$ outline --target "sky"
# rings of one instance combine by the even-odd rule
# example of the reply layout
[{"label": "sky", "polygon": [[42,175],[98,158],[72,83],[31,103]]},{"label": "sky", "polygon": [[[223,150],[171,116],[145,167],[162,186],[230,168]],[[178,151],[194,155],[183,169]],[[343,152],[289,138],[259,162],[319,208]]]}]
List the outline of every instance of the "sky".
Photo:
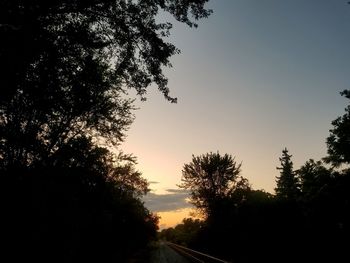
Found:
[{"label": "sky", "polygon": [[169,103],[155,87],[151,87],[146,102],[135,101],[139,108],[135,113],[136,118],[127,134],[127,138],[121,147],[125,152],[134,154],[138,159],[137,167],[150,182],[151,193],[145,197],[145,203],[148,208],[162,217],[160,222],[161,228],[172,226],[180,222],[182,218],[189,215],[188,193],[176,187],[181,183],[181,171],[184,164],[191,162],[192,156],[213,152],[232,154],[242,166],[241,175],[248,179],[254,189],[263,189],[273,194],[282,148],[288,148],[296,169],[311,158],[318,160],[327,154],[325,141],[331,128],[331,121],[343,114],[347,101],[338,93],[350,87],[350,5],[344,0],[213,0],[206,6],[214,11],[209,18],[200,21],[197,30],[175,22],[172,34],[168,40],[180,49],[182,53],[171,58],[173,67],[164,71],[169,80],[171,95],[178,98],[178,104]]}]

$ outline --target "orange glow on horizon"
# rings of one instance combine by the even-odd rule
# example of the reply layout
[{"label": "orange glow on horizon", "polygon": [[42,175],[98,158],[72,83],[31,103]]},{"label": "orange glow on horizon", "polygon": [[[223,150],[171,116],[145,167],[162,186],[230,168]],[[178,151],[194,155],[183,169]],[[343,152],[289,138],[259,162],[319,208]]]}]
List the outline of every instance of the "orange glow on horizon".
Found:
[{"label": "orange glow on horizon", "polygon": [[183,218],[190,218],[188,217],[197,218],[192,215],[193,211],[194,212],[193,208],[183,208],[183,209],[171,211],[162,212],[158,212],[156,213],[159,217],[160,215],[159,226],[160,230],[167,228],[177,226],[175,225],[182,223]]}]

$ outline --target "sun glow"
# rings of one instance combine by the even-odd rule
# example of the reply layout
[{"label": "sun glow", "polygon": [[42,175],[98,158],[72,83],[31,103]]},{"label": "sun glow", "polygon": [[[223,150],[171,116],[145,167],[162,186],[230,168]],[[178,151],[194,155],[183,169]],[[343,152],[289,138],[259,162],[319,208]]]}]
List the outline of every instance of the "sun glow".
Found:
[{"label": "sun glow", "polygon": [[195,217],[197,217],[193,215],[194,211],[192,208],[184,208],[178,210],[162,212],[157,212],[157,215],[161,217],[160,218],[159,224],[160,230],[167,228],[176,226],[176,225],[181,223],[184,218]]}]

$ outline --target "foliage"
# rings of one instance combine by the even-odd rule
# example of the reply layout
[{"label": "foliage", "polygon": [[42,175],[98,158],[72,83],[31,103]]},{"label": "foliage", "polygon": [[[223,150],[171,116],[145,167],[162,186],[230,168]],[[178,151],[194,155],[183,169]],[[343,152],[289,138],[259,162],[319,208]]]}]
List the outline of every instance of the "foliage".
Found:
[{"label": "foliage", "polygon": [[[2,240],[9,252],[19,257],[26,255],[26,260],[36,260],[66,262],[93,260],[97,262],[111,260],[122,262],[128,255],[155,237],[158,219],[145,208],[140,198],[148,191],[148,184],[134,168],[135,160],[132,156],[114,154],[133,119],[133,100],[129,98],[128,91],[133,90],[145,100],[148,87],[154,83],[167,100],[175,103],[177,99],[170,96],[166,78],[162,68],[171,66],[169,58],[180,51],[173,45],[165,41],[172,26],[169,22],[158,22],[159,13],[169,13],[179,21],[195,27],[195,20],[206,17],[211,13],[203,7],[207,0],[178,1],[174,0],[161,1],[87,0],[16,0],[10,1],[0,0],[0,33],[2,37],[0,44],[0,187],[2,215],[1,224]],[[18,250],[27,252],[19,255]]]},{"label": "foliage", "polygon": [[311,159],[304,164],[297,172],[301,179],[301,189],[302,191],[301,200],[304,212],[311,219],[313,226],[325,229],[331,229],[339,231],[339,228],[346,228],[349,223],[349,218],[345,215],[347,210],[349,209],[349,203],[350,197],[348,193],[349,182],[349,175],[348,171],[338,172],[331,168],[326,168],[321,161],[316,162]]},{"label": "foliage", "polygon": [[245,181],[239,176],[241,164],[237,164],[232,156],[227,154],[222,156],[218,153],[213,153],[211,152],[206,154],[198,156],[192,156],[192,162],[185,164],[182,171],[181,188],[188,189],[190,190],[191,201],[194,205],[208,216],[212,215],[215,212],[217,204],[221,200],[232,195],[236,190],[247,186],[246,185]]},{"label": "foliage", "polygon": [[[328,156],[325,158],[326,162],[333,164],[335,166],[339,166],[343,164],[350,164],[350,105],[348,105],[345,110],[346,113],[343,116],[339,117],[332,122],[333,127],[330,131],[330,136],[327,138]],[[340,94],[348,99],[350,99],[350,90],[345,90]]]},{"label": "foliage", "polygon": [[[159,12],[168,12],[178,20],[191,26],[196,25],[191,19],[191,15],[195,20],[208,16],[211,12],[203,8],[207,0],[193,0],[182,2],[172,0],[168,1],[149,1],[141,0],[135,1],[97,0],[58,0],[52,1],[34,0],[26,1],[17,0],[13,1],[0,1],[1,18],[1,32],[4,37],[0,47],[2,62],[2,68],[9,74],[7,79],[12,81],[6,85],[2,95],[12,96],[19,88],[14,84],[20,84],[24,80],[35,76],[40,79],[47,78],[44,74],[46,70],[52,73],[52,69],[40,67],[48,62],[53,67],[52,61],[59,63],[56,74],[61,76],[54,76],[64,83],[68,87],[72,86],[71,80],[84,71],[85,63],[92,60],[98,64],[102,63],[99,74],[92,74],[106,77],[103,73],[111,73],[114,84],[119,88],[123,84],[130,88],[135,88],[140,95],[144,95],[148,86],[154,81],[166,97],[171,100],[166,84],[166,79],[162,73],[161,66],[169,66],[169,57],[179,51],[171,43],[167,43],[162,39],[170,34],[171,23],[160,23],[155,20]],[[13,76],[19,77],[15,83]],[[52,79],[52,86],[55,79]]]},{"label": "foliage", "polygon": [[278,176],[276,182],[277,182],[277,186],[275,189],[277,197],[287,200],[296,200],[299,194],[299,184],[298,179],[294,170],[293,169],[293,163],[291,160],[292,155],[288,155],[288,150],[286,147],[282,152],[282,157],[279,158],[281,165],[281,167],[277,167],[278,170],[280,170],[280,176]]},{"label": "foliage", "polygon": [[[76,148],[66,149],[55,167],[44,167],[13,171],[0,174],[0,203],[3,215],[1,223],[3,250],[9,252],[2,255],[5,259],[10,253],[13,260],[33,259],[45,261],[55,255],[56,262],[66,262],[86,260],[93,260],[97,261],[114,260],[122,262],[136,250],[146,245],[148,241],[155,238],[158,222],[158,218],[149,212],[144,206],[140,198],[142,194],[148,191],[148,184],[134,168],[134,163],[130,156],[120,154],[118,160],[113,159],[106,149],[92,146],[87,142],[80,141]],[[14,253],[19,249],[24,253]]]},{"label": "foliage", "polygon": [[[349,169],[338,170],[333,167],[327,167],[322,161],[315,161],[311,159],[298,169],[294,171],[292,157],[285,148],[280,159],[281,166],[277,168],[281,172],[277,180],[276,195],[269,194],[262,190],[255,190],[250,187],[246,179],[241,178],[242,185],[224,193],[216,196],[209,190],[211,186],[209,182],[213,182],[207,174],[215,174],[215,164],[221,162],[210,162],[210,153],[193,159],[191,163],[185,166],[183,173],[192,180],[186,180],[188,189],[203,193],[207,190],[215,198],[210,201],[210,212],[200,228],[188,243],[184,242],[186,235],[183,225],[163,231],[165,236],[175,242],[182,242],[197,250],[228,260],[239,262],[250,262],[267,260],[271,262],[287,262],[325,260],[336,262],[340,262],[343,257],[347,258],[347,241],[349,237],[349,204],[350,196],[348,191],[350,184]],[[225,180],[221,187],[226,188]],[[210,187],[202,189],[202,185]],[[213,184],[215,189],[217,185]],[[204,169],[208,167],[212,169]]]},{"label": "foliage", "polygon": [[154,82],[169,101],[176,102],[175,98],[170,97],[166,78],[163,74],[162,68],[170,65],[169,58],[178,51],[174,45],[163,40],[170,34],[171,23],[157,23],[156,18],[160,12],[168,12],[178,20],[192,26],[196,24],[190,18],[197,19],[207,17],[211,12],[203,8],[206,0],[174,1],[144,1],[60,0],[51,1],[35,0],[24,1],[20,0],[8,1],[1,0],[0,5],[0,31],[2,38],[0,45],[0,69],[1,75],[0,108],[0,169],[8,169],[19,166],[51,165],[55,162],[56,156],[62,147],[73,144],[76,138],[93,139],[93,144],[107,143],[115,145],[122,140],[125,132],[132,120],[132,100],[125,98],[129,88],[133,89],[144,99],[148,87]]},{"label": "foliage", "polygon": [[330,169],[326,168],[321,161],[315,161],[311,159],[305,163],[301,168],[296,171],[296,173],[299,179],[300,183],[302,198],[304,200],[311,200],[322,194],[321,192],[326,190],[327,187],[331,182],[334,172]]},{"label": "foliage", "polygon": [[165,240],[178,244],[189,247],[192,247],[196,242],[197,237],[199,233],[204,226],[204,222],[198,219],[186,218],[184,218],[181,224],[176,225],[174,228],[170,228],[164,229],[159,233],[159,238]]}]

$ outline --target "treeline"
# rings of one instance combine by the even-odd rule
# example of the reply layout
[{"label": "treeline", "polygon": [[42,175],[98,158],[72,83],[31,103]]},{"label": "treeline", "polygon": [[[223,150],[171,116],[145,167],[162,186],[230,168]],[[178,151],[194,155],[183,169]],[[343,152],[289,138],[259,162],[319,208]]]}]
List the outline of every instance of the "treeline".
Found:
[{"label": "treeline", "polygon": [[[181,187],[190,190],[191,201],[204,217],[203,221],[186,219],[178,226],[160,231],[160,237],[234,262],[345,262],[349,260],[348,247],[350,239],[350,190],[350,104],[346,109],[346,113],[332,122],[333,127],[327,140],[328,155],[320,161],[309,160],[297,170],[293,166],[292,158],[287,149],[283,150],[278,169],[280,173],[276,178],[275,194],[271,194],[261,190],[253,190],[246,179],[240,176],[240,164],[237,164],[232,156],[227,154],[209,153],[197,157],[193,156],[192,162],[184,165]],[[350,91],[343,91],[342,95],[350,100]]]},{"label": "treeline", "polygon": [[191,26],[196,26],[194,21],[210,14],[204,7],[206,0],[174,1],[64,0],[0,0],[0,214],[0,261],[8,262],[124,262],[155,238],[158,218],[145,208],[141,198],[148,190],[148,183],[134,167],[135,157],[120,153],[119,146],[133,120],[133,99],[127,95],[131,89],[144,101],[149,85],[155,84],[168,101],[177,102],[170,95],[162,68],[170,66],[169,58],[179,52],[174,45],[165,41],[170,32],[172,25],[166,22],[160,23],[155,20],[159,12],[168,13],[179,21]]},{"label": "treeline", "polygon": [[[4,260],[9,258],[14,261],[33,259],[40,262],[47,262],[100,261],[114,260],[118,262],[124,262],[137,251],[147,246],[148,242],[156,237],[158,218],[145,208],[140,198],[147,190],[146,181],[137,175],[130,173],[107,173],[106,169],[110,168],[104,164],[98,170],[89,170],[90,167],[61,167],[28,169],[19,171],[2,172],[0,179],[1,215],[1,256]],[[135,183],[125,185],[123,177],[132,177],[133,181],[142,180],[145,185],[134,188]],[[96,161],[90,165],[102,165]]]}]

